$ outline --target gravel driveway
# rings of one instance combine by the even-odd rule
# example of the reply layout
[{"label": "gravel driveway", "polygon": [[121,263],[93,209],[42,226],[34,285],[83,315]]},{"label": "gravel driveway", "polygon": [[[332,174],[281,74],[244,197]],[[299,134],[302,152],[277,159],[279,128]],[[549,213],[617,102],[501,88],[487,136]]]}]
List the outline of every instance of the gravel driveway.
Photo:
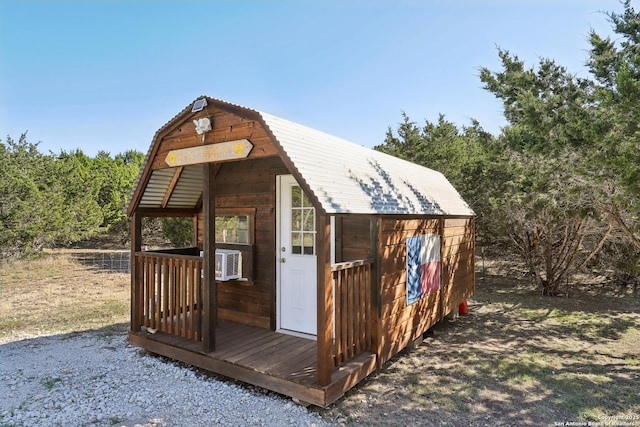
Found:
[{"label": "gravel driveway", "polygon": [[110,334],[98,332],[40,337],[0,344],[0,426],[7,426],[266,426],[323,426],[330,425],[317,414],[275,394],[218,380],[160,358],[148,355],[138,348],[130,346],[122,333]]}]

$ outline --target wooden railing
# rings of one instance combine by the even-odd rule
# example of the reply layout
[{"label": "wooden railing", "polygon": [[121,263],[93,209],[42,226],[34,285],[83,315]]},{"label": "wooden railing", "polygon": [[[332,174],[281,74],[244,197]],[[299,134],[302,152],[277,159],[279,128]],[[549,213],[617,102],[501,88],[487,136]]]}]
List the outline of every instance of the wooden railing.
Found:
[{"label": "wooden railing", "polygon": [[202,276],[203,261],[202,257],[162,252],[136,252],[135,259],[137,276],[136,281],[136,297],[138,314],[143,314],[139,318],[142,326],[197,341],[201,341],[202,321]]},{"label": "wooden railing", "polygon": [[333,264],[332,269],[334,288],[335,329],[334,346],[334,360],[335,366],[341,366],[371,347],[372,341],[373,317],[371,311],[371,274],[372,259],[365,259],[356,261]]}]

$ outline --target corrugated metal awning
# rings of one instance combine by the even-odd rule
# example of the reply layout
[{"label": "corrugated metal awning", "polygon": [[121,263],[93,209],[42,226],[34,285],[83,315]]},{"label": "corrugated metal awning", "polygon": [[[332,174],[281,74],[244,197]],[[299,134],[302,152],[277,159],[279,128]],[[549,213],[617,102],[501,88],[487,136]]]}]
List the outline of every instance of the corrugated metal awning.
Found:
[{"label": "corrugated metal awning", "polygon": [[[145,188],[138,206],[142,208],[192,208],[196,207],[201,197],[203,189],[203,170],[202,165],[187,166],[183,168],[176,182],[174,182],[174,177],[176,173],[180,168],[172,168],[160,169],[152,171],[148,182]],[[172,183],[175,183],[172,189]]]}]

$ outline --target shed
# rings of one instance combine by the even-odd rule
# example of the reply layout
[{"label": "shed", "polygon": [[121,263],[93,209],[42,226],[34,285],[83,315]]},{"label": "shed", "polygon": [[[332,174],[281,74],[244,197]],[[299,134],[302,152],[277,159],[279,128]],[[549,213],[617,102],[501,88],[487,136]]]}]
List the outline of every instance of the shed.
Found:
[{"label": "shed", "polygon": [[[474,214],[443,174],[263,112],[203,96],[186,107],[156,132],[126,210],[131,219],[131,311],[130,342],[147,350],[319,406],[326,407],[441,320],[475,292]],[[193,247],[143,252],[141,225],[142,217],[192,217]]]}]

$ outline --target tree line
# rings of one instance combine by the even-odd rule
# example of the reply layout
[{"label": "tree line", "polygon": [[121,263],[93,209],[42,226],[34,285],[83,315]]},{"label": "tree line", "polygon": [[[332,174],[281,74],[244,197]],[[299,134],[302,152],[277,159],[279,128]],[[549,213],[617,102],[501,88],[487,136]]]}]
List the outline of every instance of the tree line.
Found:
[{"label": "tree line", "polygon": [[144,159],[144,154],[133,150],[113,156],[101,150],[93,159],[80,150],[43,154],[38,149],[38,144],[28,142],[26,133],[21,135],[17,141],[8,136],[5,142],[0,140],[0,254],[3,259],[28,256],[39,253],[43,248],[68,244],[92,237],[103,231],[126,232],[128,224],[124,209],[133,185]]},{"label": "tree line", "polygon": [[[589,35],[590,47],[586,64],[589,76],[579,77],[551,59],[543,58],[534,66],[529,66],[507,50],[498,49],[501,66],[499,70],[480,69],[480,79],[486,89],[502,102],[507,123],[496,136],[486,132],[478,121],[459,127],[442,116],[420,125],[404,113],[396,130],[389,128],[383,144],[376,149],[443,172],[474,210],[477,216],[477,237],[479,246],[496,248],[520,256],[543,294],[556,296],[574,273],[588,269],[604,272],[620,282],[639,280],[640,267],[640,16],[626,0],[622,13],[608,13],[615,38],[603,37],[592,30]],[[79,151],[43,154],[23,134],[18,141],[9,138],[0,144],[0,253],[3,258],[33,254],[48,246],[67,244],[93,236],[103,230],[126,232],[128,226],[124,208],[145,156],[131,150],[113,157],[102,151],[92,158]],[[167,219],[161,224],[164,231],[177,245],[191,240],[190,221]]]},{"label": "tree line", "polygon": [[534,66],[529,67],[515,55],[506,50],[498,49],[501,66],[499,70],[480,69],[480,79],[486,89],[502,102],[507,123],[496,137],[484,131],[477,121],[459,128],[441,115],[436,122],[427,121],[421,126],[406,115],[395,131],[389,129],[384,143],[375,149],[442,171],[476,212],[479,245],[496,246],[517,254],[523,259],[543,294],[556,295],[573,274],[586,269],[598,269],[620,282],[634,281],[637,287],[640,269],[640,16],[627,0],[622,13],[608,13],[615,38],[601,36],[592,30],[589,35],[590,47],[586,64],[588,77],[579,77],[551,59],[543,58]]}]

